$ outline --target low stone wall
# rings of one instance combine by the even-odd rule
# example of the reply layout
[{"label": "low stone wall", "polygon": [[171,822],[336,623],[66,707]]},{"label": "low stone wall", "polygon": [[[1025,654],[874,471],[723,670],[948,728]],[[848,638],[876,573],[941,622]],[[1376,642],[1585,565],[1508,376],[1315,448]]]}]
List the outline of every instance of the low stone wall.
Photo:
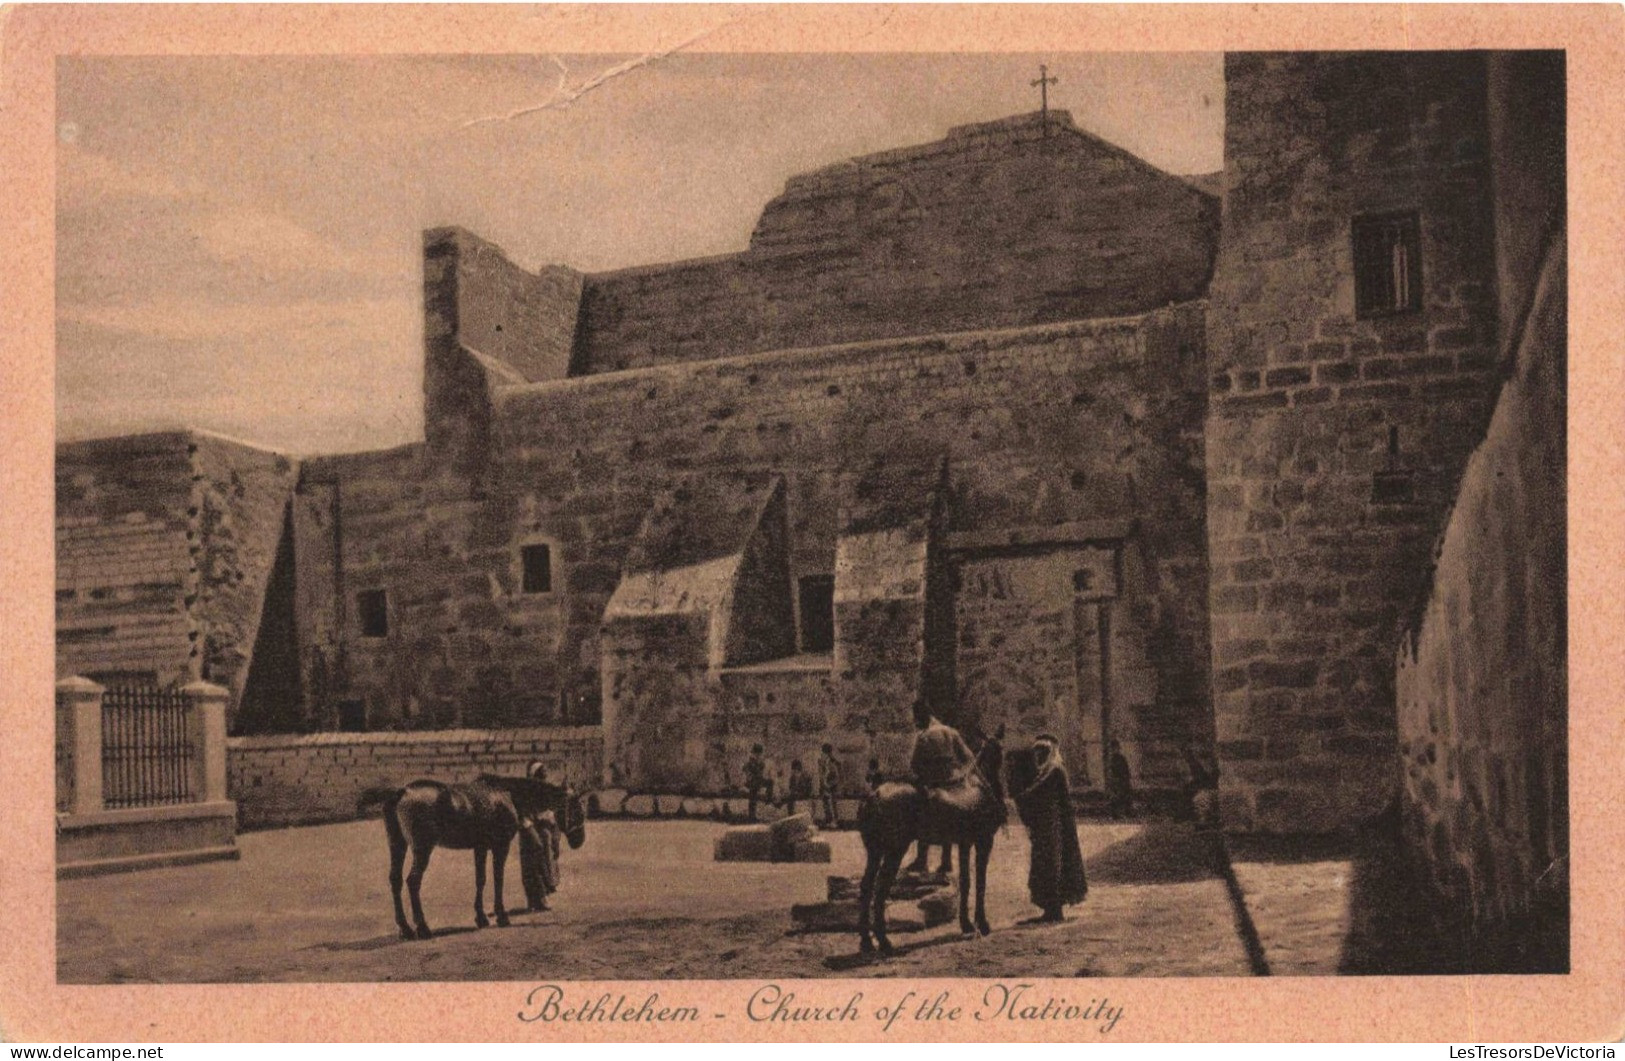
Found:
[{"label": "low stone wall", "polygon": [[369,788],[399,785],[421,777],[463,782],[485,772],[520,776],[533,759],[546,763],[549,778],[587,788],[595,787],[602,771],[601,730],[596,725],[492,730],[454,730],[414,733],[330,733],[230,738],[228,745],[228,791],[238,804],[240,826],[245,829],[348,820],[358,816],[358,801]]}]

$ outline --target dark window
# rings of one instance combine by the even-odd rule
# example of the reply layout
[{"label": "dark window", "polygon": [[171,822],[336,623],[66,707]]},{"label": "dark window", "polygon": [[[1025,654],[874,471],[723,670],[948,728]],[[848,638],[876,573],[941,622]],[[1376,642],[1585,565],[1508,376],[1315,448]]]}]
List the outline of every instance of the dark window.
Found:
[{"label": "dark window", "polygon": [[1413,212],[1356,217],[1353,222],[1356,316],[1363,318],[1374,317],[1417,310],[1421,304],[1422,269],[1418,215]]},{"label": "dark window", "polygon": [[364,701],[356,699],[340,701],[338,705],[338,724],[339,730],[347,732],[362,732],[366,730],[366,714]]},{"label": "dark window", "polygon": [[833,651],[834,633],[833,595],[834,579],[832,575],[816,575],[799,578],[799,596],[801,651],[808,653],[826,653]]},{"label": "dark window", "polygon": [[362,636],[372,638],[381,638],[387,636],[389,631],[387,600],[386,591],[379,589],[362,591],[357,596],[357,604]]},{"label": "dark window", "polygon": [[522,579],[522,592],[528,594],[551,593],[551,555],[550,546],[546,544],[535,544],[521,547]]}]

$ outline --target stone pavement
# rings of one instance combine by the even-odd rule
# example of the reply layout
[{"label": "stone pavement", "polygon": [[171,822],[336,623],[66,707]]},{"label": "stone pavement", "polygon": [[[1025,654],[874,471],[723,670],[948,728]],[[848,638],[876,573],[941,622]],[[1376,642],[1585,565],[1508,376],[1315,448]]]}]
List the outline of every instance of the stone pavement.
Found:
[{"label": "stone pavement", "polygon": [[[1019,826],[1000,834],[990,867],[988,909],[995,933],[986,939],[963,939],[953,924],[898,937],[899,953],[885,962],[860,959],[852,936],[791,933],[790,906],[824,896],[827,874],[860,872],[862,848],[853,832],[827,834],[834,848],[832,864],[717,863],[711,856],[722,826],[703,822],[593,822],[585,846],[562,857],[563,884],[550,912],[514,915],[513,928],[473,930],[472,860],[467,852],[436,851],[423,887],[424,906],[436,939],[399,942],[390,909],[384,829],[374,820],[245,834],[242,860],[59,882],[59,977],[66,983],[139,982],[469,980],[699,978],[871,976],[1162,976],[1336,973],[1341,970],[1384,971],[1350,952],[1351,942],[1381,956],[1381,923],[1350,907],[1363,880],[1359,852],[1327,847],[1294,854],[1278,848],[1236,853],[1232,875],[1215,866],[1210,841],[1174,823],[1079,823],[1091,891],[1059,926],[1021,923],[1038,912],[1026,902],[1027,844]],[[508,905],[522,905],[516,859],[510,859]]]}]

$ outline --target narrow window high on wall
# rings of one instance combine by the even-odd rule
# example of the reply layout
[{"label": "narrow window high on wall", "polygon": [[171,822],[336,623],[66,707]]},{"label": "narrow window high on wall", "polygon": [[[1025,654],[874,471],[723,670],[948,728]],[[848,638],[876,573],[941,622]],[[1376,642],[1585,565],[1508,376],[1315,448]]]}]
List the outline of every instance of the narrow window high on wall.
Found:
[{"label": "narrow window high on wall", "polygon": [[800,648],[803,653],[828,653],[834,649],[833,597],[834,579],[833,575],[812,575],[798,579],[800,623]]},{"label": "narrow window high on wall", "polygon": [[521,547],[522,585],[522,592],[526,594],[543,594],[551,592],[551,547],[546,544],[534,544]]},{"label": "narrow window high on wall", "polygon": [[1370,318],[1417,310],[1421,307],[1422,266],[1418,216],[1414,211],[1355,217],[1352,228],[1354,260],[1356,316]]},{"label": "narrow window high on wall", "polygon": [[357,611],[360,622],[362,636],[370,638],[382,638],[387,636],[389,631],[387,599],[386,591],[381,589],[360,591],[357,595]]}]

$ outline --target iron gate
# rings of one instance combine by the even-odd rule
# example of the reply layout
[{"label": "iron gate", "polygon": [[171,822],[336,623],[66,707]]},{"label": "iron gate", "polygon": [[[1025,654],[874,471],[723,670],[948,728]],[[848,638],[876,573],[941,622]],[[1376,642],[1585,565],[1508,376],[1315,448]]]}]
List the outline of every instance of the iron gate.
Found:
[{"label": "iron gate", "polygon": [[195,798],[192,785],[194,749],[188,727],[188,701],[180,691],[147,687],[109,688],[103,698],[102,719],[103,799],[108,808],[149,806],[192,802]]}]

